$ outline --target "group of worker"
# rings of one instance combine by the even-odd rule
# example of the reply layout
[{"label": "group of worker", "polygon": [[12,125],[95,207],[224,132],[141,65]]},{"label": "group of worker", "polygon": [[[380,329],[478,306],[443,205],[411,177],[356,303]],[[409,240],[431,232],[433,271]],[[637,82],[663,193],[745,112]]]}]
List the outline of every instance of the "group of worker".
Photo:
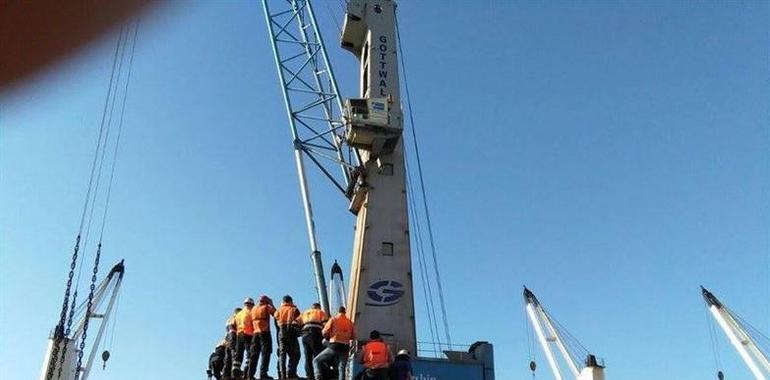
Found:
[{"label": "group of worker", "polygon": [[[365,369],[354,378],[377,380],[412,380],[412,372],[409,352],[401,349],[394,359],[390,350],[376,330],[372,331],[367,342],[357,349],[354,323],[346,316],[346,307],[340,307],[336,316],[329,318],[317,302],[301,313],[289,295],[283,297],[281,304],[277,309],[270,298],[262,295],[256,305],[252,298],[245,298],[243,308],[236,308],[225,323],[226,335],[209,358],[208,376],[221,380],[254,380],[259,368],[259,379],[274,379],[268,375],[273,342],[271,331],[271,317],[277,330],[278,353],[278,379],[298,379],[297,371],[300,355],[304,356],[304,365],[307,378],[311,380],[331,380],[336,377],[340,380],[345,380],[345,372],[351,354],[355,353]],[[301,355],[298,341],[301,337],[303,351]]]}]

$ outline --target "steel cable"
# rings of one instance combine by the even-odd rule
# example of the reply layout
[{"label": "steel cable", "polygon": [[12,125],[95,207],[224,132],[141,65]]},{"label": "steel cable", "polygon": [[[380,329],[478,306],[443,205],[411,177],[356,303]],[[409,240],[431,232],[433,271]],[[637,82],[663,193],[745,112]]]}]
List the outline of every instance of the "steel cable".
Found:
[{"label": "steel cable", "polygon": [[433,263],[438,293],[447,344],[451,346],[451,334],[447,314],[442,281],[436,252],[435,239],[432,227],[425,186],[421,159],[419,151],[419,147],[414,120],[413,110],[406,72],[406,68],[400,30],[397,16],[395,18],[396,36],[404,83],[408,108],[409,122],[411,126],[411,131],[413,147],[415,155],[420,188],[422,196],[422,200]]}]

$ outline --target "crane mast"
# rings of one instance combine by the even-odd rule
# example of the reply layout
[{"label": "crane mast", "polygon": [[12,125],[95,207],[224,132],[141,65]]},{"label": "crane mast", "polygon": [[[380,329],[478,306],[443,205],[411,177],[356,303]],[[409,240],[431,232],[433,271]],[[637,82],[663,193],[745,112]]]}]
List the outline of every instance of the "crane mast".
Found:
[{"label": "crane mast", "polygon": [[[93,310],[89,315],[83,315],[77,325],[77,329],[67,336],[59,329],[50,337],[41,373],[40,380],[56,379],[67,380],[86,380],[90,374],[96,354],[99,349],[121,286],[125,270],[124,262],[122,261],[114,266],[94,291]],[[81,353],[78,345],[84,333],[87,318],[100,320],[99,328],[96,335],[84,366],[78,368],[78,357]],[[64,359],[52,357],[56,346],[60,347],[58,352],[66,352]],[[55,360],[55,366],[49,366],[51,360]],[[77,309],[86,308],[84,304]],[[104,360],[110,356],[107,352],[107,357],[103,356]],[[61,369],[61,378],[58,374]],[[66,346],[66,350],[61,349]]]},{"label": "crane mast", "polygon": [[559,363],[557,357],[557,353],[552,346],[555,346],[562,359],[566,363],[569,370],[569,375],[576,380],[604,380],[604,366],[600,364],[594,355],[588,354],[583,365],[579,364],[577,360],[570,352],[565,344],[562,334],[558,330],[550,317],[536,297],[529,289],[524,288],[524,296],[526,311],[537,337],[538,341],[546,356],[546,358],[556,380],[564,380],[565,376]]},{"label": "crane mast", "polygon": [[360,336],[367,336],[371,330],[378,330],[395,349],[417,350],[414,308],[404,150],[401,137],[403,126],[400,96],[396,27],[396,4],[390,0],[353,0],[348,2],[341,39],[342,47],[354,54],[360,63],[360,99],[348,99],[345,104],[346,139],[349,144],[360,149],[362,161],[355,180],[350,208],[356,215],[355,232],[348,301],[350,313]]},{"label": "crane mast", "polygon": [[770,375],[770,361],[767,356],[759,347],[745,328],[725,305],[712,293],[701,286],[702,295],[711,314],[728,338],[731,343],[757,380],[766,380]]}]

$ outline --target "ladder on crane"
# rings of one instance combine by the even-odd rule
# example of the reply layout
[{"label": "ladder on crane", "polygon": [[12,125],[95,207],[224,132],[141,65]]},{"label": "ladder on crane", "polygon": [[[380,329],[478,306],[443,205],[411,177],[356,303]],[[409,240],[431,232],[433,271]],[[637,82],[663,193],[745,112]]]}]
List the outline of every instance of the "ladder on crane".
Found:
[{"label": "ladder on crane", "polygon": [[[770,376],[770,361],[768,358],[768,354],[763,351],[749,332],[747,327],[744,322],[718,299],[713,293],[701,286],[701,293],[704,299],[709,312],[716,321],[751,372],[757,380],[767,380]],[[724,377],[720,370],[719,375],[720,379]]]},{"label": "ladder on crane", "polygon": [[[544,308],[532,291],[524,287],[524,296],[526,311],[541,347],[545,354],[550,367],[556,380],[563,380],[565,376],[561,366],[557,360],[557,356],[553,346],[555,346],[562,359],[566,364],[573,379],[578,380],[604,380],[604,364],[591,353],[586,353],[584,362],[580,363],[576,353],[565,344],[565,337],[567,333],[558,328],[554,321]],[[536,367],[533,360],[530,366],[533,372]]]}]

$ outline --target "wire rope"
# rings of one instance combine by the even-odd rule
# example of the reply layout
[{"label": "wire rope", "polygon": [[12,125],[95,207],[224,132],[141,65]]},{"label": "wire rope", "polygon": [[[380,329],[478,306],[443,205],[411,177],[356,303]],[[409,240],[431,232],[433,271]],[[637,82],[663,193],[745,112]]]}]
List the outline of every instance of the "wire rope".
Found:
[{"label": "wire rope", "polygon": [[451,335],[447,314],[442,281],[436,252],[435,239],[432,227],[425,186],[421,159],[419,151],[419,145],[416,133],[416,127],[414,121],[414,117],[407,77],[403,46],[401,42],[401,34],[398,21],[398,17],[395,17],[396,36],[404,83],[408,108],[409,121],[416,161],[420,188],[422,196],[422,200],[430,246],[433,263],[437,289],[446,339],[449,346],[452,344]]},{"label": "wire rope", "polygon": [[416,211],[416,207],[413,195],[414,193],[411,174],[406,156],[405,157],[405,171],[407,174],[407,197],[410,212],[414,221],[415,229],[415,245],[418,255],[418,263],[425,301],[427,310],[432,341],[434,345],[438,344],[439,352],[442,348],[441,342],[437,339],[438,329],[436,319],[435,306],[433,300],[433,294],[424,253],[424,243],[422,239],[422,227]]},{"label": "wire rope", "polygon": [[115,172],[124,122],[124,116],[126,107],[126,103],[131,76],[136,45],[139,26],[139,21],[136,21],[134,28],[134,32],[128,66],[126,79],[124,88],[121,108],[119,118],[117,135],[113,153],[107,192],[105,199],[104,211],[102,218],[102,223],[99,238],[99,242],[101,245],[104,232],[111,198],[111,194],[114,183]]},{"label": "wire rope", "polygon": [[[54,345],[48,368],[47,380],[52,378],[56,367],[55,363],[58,361],[59,367],[57,378],[61,378],[63,366],[68,348],[67,344],[61,344],[70,332],[75,310],[80,276],[82,265],[78,266],[78,256],[81,250],[81,241],[85,246],[85,241],[82,241],[83,228],[89,208],[92,208],[91,195],[94,190],[94,177],[102,146],[102,139],[105,129],[105,122],[107,111],[111,96],[123,33],[123,27],[121,31],[115,49],[108,88],[99,129],[99,133],[90,172],[88,184],[72,257],[67,283],[65,287],[65,293],[59,322],[55,336]],[[71,293],[73,276],[76,269],[78,269],[78,278],[74,293]],[[81,256],[81,263],[82,264],[83,256]],[[67,310],[70,311],[67,317]]]},{"label": "wire rope", "polygon": [[717,371],[718,372],[722,371],[721,356],[719,346],[719,342],[717,338],[715,323],[709,315],[708,306],[705,310],[705,314],[706,322],[708,327],[711,346],[712,354]]}]

